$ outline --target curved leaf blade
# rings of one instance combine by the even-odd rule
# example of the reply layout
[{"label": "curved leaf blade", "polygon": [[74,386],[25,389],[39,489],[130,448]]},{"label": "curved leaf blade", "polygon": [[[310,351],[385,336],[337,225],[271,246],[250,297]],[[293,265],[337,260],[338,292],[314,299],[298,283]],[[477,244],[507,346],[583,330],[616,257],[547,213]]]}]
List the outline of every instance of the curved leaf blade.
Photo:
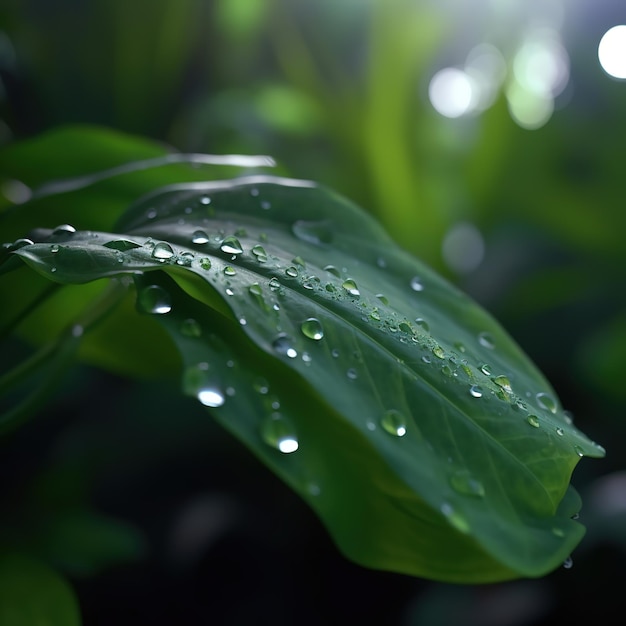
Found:
[{"label": "curved leaf blade", "polygon": [[[545,574],[564,561],[583,536],[584,528],[571,519],[579,503],[568,482],[581,455],[600,457],[605,452],[574,427],[546,380],[497,322],[469,298],[399,248],[374,221],[349,202],[308,182],[258,177],[247,179],[180,185],[151,194],[132,207],[117,226],[121,234],[77,233],[59,247],[55,243],[31,244],[14,252],[53,281],[82,282],[124,273],[136,275],[139,307],[162,322],[178,346],[195,383],[219,369],[203,400],[219,420],[242,439],[313,505],[347,555],[365,565],[454,582],[482,582]],[[251,377],[265,377],[268,389],[278,392],[278,407],[265,403]],[[186,319],[198,324],[189,341],[179,339]],[[201,340],[209,328],[220,328],[219,339]],[[227,363],[246,363],[230,374]],[[268,428],[277,444],[268,451]],[[164,272],[176,283],[162,285]],[[223,359],[232,350],[237,357]]]}]

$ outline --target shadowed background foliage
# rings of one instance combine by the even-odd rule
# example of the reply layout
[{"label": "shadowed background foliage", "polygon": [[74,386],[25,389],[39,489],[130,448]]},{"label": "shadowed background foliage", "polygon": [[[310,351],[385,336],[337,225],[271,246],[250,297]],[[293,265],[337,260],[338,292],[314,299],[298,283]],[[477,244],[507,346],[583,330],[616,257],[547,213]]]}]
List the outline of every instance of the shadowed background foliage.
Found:
[{"label": "shadowed background foliage", "polygon": [[2,442],[3,519],[19,517],[23,542],[61,570],[76,589],[85,624],[133,623],[318,624],[322,623],[519,625],[600,619],[608,625],[622,606],[626,517],[625,429],[626,295],[622,154],[626,139],[626,83],[607,75],[597,57],[602,34],[622,20],[619,1],[418,0],[134,0],[7,0],[0,9],[0,143],[6,145],[64,124],[91,123],[155,139],[185,152],[271,154],[281,174],[323,182],[376,215],[395,240],[472,295],[505,326],[551,381],[580,429],[607,448],[606,460],[580,463],[572,481],[583,497],[582,520],[588,533],[573,557],[573,566],[538,580],[483,586],[455,586],[365,570],[344,560],[308,508],[192,402],[161,381],[138,383],[83,367],[74,369],[45,415]]}]

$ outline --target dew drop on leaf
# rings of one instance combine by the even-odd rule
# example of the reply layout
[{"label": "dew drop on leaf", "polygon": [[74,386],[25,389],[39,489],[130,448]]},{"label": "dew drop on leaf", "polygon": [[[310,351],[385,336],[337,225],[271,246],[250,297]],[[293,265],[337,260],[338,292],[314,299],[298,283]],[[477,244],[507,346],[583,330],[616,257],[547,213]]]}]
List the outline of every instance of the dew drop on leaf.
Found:
[{"label": "dew drop on leaf", "polygon": [[268,259],[267,254],[264,248],[260,245],[255,245],[251,250],[252,254],[255,256],[256,260],[260,263],[265,263]]},{"label": "dew drop on leaf", "polygon": [[154,247],[151,254],[153,258],[157,259],[162,261],[170,259],[174,256],[174,250],[168,243],[164,242],[157,242]]},{"label": "dew drop on leaf", "polygon": [[526,420],[529,425],[533,427],[537,428],[541,425],[537,416],[532,414],[527,416]]},{"label": "dew drop on leaf", "polygon": [[483,392],[481,387],[477,385],[471,385],[469,391],[471,396],[477,398],[481,398],[483,394]]},{"label": "dew drop on leaf", "polygon": [[232,276],[236,275],[236,269],[231,266],[226,266],[223,271],[226,276]]},{"label": "dew drop on leaf", "polygon": [[437,345],[432,349],[432,353],[438,358],[440,359],[444,359],[445,357],[445,351],[441,347]]},{"label": "dew drop on leaf", "polygon": [[76,230],[72,225],[66,224],[62,224],[53,229],[52,236],[70,236],[74,234]]},{"label": "dew drop on leaf", "polygon": [[411,280],[410,282],[410,286],[413,291],[417,292],[421,292],[424,288],[423,284],[421,280],[418,276],[414,276]]},{"label": "dew drop on leaf", "polygon": [[137,296],[137,305],[140,311],[149,314],[165,314],[170,312],[172,308],[171,303],[171,298],[168,292],[159,285],[151,285],[141,289]]},{"label": "dew drop on leaf", "polygon": [[285,270],[285,274],[290,277],[294,278],[298,277],[298,271],[296,267],[292,266],[290,266]]},{"label": "dew drop on leaf", "polygon": [[352,279],[347,279],[343,282],[342,286],[350,295],[355,296],[360,296],[360,292],[355,281]]},{"label": "dew drop on leaf", "polygon": [[202,230],[195,230],[192,235],[192,243],[199,245],[205,244],[209,242],[208,236],[206,232]]},{"label": "dew drop on leaf", "polygon": [[292,453],[298,450],[299,444],[295,430],[290,421],[280,413],[274,412],[262,420],[261,429],[261,436],[265,443],[285,454]]},{"label": "dew drop on leaf", "polygon": [[272,277],[269,282],[269,286],[271,291],[277,291],[281,288],[281,284],[279,280],[275,277]]},{"label": "dew drop on leaf", "polygon": [[318,319],[311,317],[302,322],[301,326],[301,330],[304,335],[308,338],[314,340],[321,340],[324,336],[324,332],[323,327],[321,323]]},{"label": "dew drop on leaf", "polygon": [[384,294],[380,293],[375,296],[380,300],[383,305],[388,306],[389,304],[389,302],[387,298]]},{"label": "dew drop on leaf", "polygon": [[60,249],[60,246],[57,244],[53,244],[52,246],[51,244],[50,251],[52,253],[58,253]]},{"label": "dew drop on leaf", "polygon": [[335,266],[331,265],[326,265],[323,269],[329,273],[337,277],[340,277],[340,272]]},{"label": "dew drop on leaf", "polygon": [[210,197],[206,196],[203,196],[200,200],[201,204],[205,205],[209,205],[211,201]]},{"label": "dew drop on leaf", "polygon": [[507,393],[512,393],[512,389],[511,384],[508,378],[504,375],[500,375],[493,378],[493,382],[497,385],[503,390]]},{"label": "dew drop on leaf", "polygon": [[297,351],[294,346],[291,338],[285,333],[281,333],[276,337],[272,343],[272,347],[276,353],[285,356],[289,358],[297,358]]},{"label": "dew drop on leaf", "polygon": [[211,267],[211,261],[208,257],[204,257],[199,260],[200,267],[204,270],[209,270]]},{"label": "dew drop on leaf", "polygon": [[176,258],[176,263],[179,265],[189,267],[192,263],[195,257],[193,253],[188,251],[182,251]]},{"label": "dew drop on leaf", "polygon": [[540,407],[551,412],[551,413],[556,414],[557,410],[557,404],[554,398],[548,394],[543,392],[541,392],[536,394],[536,398],[538,403]]},{"label": "dew drop on leaf", "polygon": [[184,393],[195,397],[205,406],[215,408],[223,405],[225,401],[225,396],[216,383],[210,370],[208,363],[202,363],[186,368],[183,374],[183,389]]},{"label": "dew drop on leaf", "polygon": [[485,494],[485,490],[483,484],[475,478],[472,475],[468,470],[459,470],[450,476],[450,483],[454,490],[459,494],[477,497],[483,497]]},{"label": "dew drop on leaf", "polygon": [[416,324],[425,331],[429,332],[430,329],[428,323],[422,318],[416,318],[415,321]]},{"label": "dew drop on leaf", "polygon": [[407,428],[406,420],[402,414],[402,413],[395,409],[386,410],[380,421],[382,428],[388,433],[397,437],[402,437],[407,433],[406,426]]},{"label": "dew drop on leaf", "polygon": [[478,334],[478,341],[480,345],[488,349],[493,350],[495,347],[495,341],[491,334],[487,332],[482,332]]},{"label": "dew drop on leaf", "polygon": [[235,255],[243,253],[243,248],[238,239],[234,236],[230,236],[223,239],[220,245],[221,251],[227,254],[231,255]]},{"label": "dew drop on leaf", "polygon": [[202,330],[200,325],[195,319],[191,318],[186,318],[181,324],[180,328],[180,332],[184,335],[188,337],[200,337],[202,334]]}]

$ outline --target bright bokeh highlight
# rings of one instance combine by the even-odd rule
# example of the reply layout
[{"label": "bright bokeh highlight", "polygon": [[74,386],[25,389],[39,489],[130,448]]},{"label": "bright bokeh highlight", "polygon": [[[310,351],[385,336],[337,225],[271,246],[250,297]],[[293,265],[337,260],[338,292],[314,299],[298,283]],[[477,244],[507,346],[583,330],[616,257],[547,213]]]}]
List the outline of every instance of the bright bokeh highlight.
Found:
[{"label": "bright bokeh highlight", "polygon": [[449,118],[458,118],[471,110],[474,98],[474,92],[473,79],[464,71],[457,68],[445,68],[436,73],[431,80],[429,86],[429,98],[432,105],[438,113]]},{"label": "bright bokeh highlight", "polygon": [[601,39],[598,48],[598,58],[601,66],[606,73],[615,78],[622,79],[626,79],[626,25],[617,25],[608,30]]}]

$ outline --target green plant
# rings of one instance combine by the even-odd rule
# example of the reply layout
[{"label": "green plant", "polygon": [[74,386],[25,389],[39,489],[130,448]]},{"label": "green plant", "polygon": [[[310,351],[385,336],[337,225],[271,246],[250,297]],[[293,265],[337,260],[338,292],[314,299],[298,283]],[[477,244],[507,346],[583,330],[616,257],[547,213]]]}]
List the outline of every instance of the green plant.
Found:
[{"label": "green plant", "polygon": [[[373,219],[342,197],[313,183],[260,174],[269,159],[172,154],[161,146],[101,129],[69,128],[9,147],[0,153],[6,184],[28,196],[28,202],[6,206],[0,216],[5,243],[0,255],[0,285],[4,304],[0,316],[3,339],[13,334],[39,348],[19,366],[5,363],[0,390],[9,400],[0,419],[2,430],[12,431],[48,400],[63,366],[75,358],[130,376],[181,375],[183,392],[197,398],[224,427],[240,439],[314,509],[346,556],[365,566],[450,582],[479,583],[545,575],[564,562],[583,536],[584,528],[574,520],[581,503],[569,479],[581,456],[602,457],[605,451],[575,428],[550,385],[497,321],[460,291],[396,245]],[[224,166],[246,167],[245,175],[223,178]],[[219,180],[206,181],[206,163],[210,163]]]}]

